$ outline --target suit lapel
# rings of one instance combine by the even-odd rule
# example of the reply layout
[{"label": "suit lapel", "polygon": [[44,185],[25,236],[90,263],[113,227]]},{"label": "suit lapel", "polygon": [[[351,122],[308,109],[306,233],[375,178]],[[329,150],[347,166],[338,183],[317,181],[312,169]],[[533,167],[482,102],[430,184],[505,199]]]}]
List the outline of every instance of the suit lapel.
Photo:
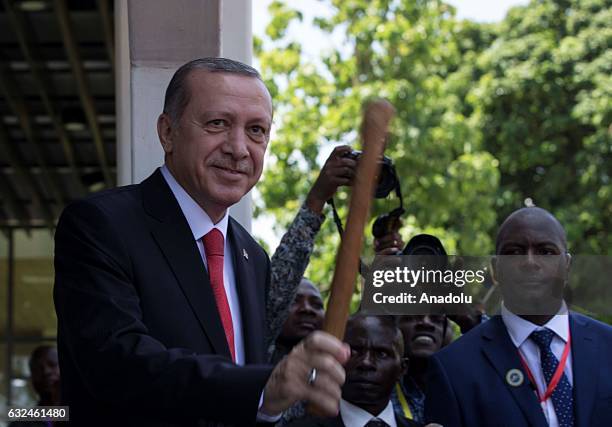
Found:
[{"label": "suit lapel", "polygon": [[263,326],[265,321],[263,317],[264,298],[263,289],[259,289],[256,282],[254,259],[248,259],[248,252],[249,246],[244,235],[245,231],[230,217],[228,228],[228,236],[232,250],[235,277],[242,321],[242,328],[246,363],[264,363],[264,352],[262,348]]},{"label": "suit lapel", "polygon": [[[532,426],[537,426],[546,427],[547,423],[542,410],[534,394],[527,376],[520,361],[517,350],[511,340],[500,316],[495,316],[484,325],[484,329],[482,333],[483,344],[482,349],[485,355],[500,377],[509,393],[510,393]],[[511,369],[520,369],[524,376],[524,382],[519,386],[515,387],[508,384],[506,380],[507,372]]]},{"label": "suit lapel", "polygon": [[219,316],[211,286],[199,251],[188,224],[176,200],[158,168],[154,174],[142,183],[143,199],[145,209],[151,216],[148,221],[151,232],[174,274],[187,300],[216,353],[231,358],[223,327]]},{"label": "suit lapel", "polygon": [[573,395],[576,426],[590,426],[590,415],[592,411],[595,400],[595,393],[597,389],[597,383],[599,376],[597,371],[599,366],[597,362],[598,358],[598,343],[592,331],[588,328],[588,324],[584,318],[573,313],[570,313],[570,325],[572,345]]}]

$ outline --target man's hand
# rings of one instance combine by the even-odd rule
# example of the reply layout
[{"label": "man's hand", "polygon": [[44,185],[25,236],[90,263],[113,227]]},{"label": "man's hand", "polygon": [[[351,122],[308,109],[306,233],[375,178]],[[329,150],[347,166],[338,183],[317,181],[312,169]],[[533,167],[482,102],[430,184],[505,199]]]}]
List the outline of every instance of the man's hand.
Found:
[{"label": "man's hand", "polygon": [[326,161],[317,178],[306,199],[306,205],[315,213],[320,214],[326,201],[333,197],[338,187],[342,185],[351,185],[356,172],[357,161],[351,158],[345,156],[353,150],[350,146],[345,145],[336,147],[334,149]]},{"label": "man's hand", "polygon": [[[296,402],[302,400],[306,400],[323,416],[337,416],[339,409],[339,402],[341,398],[341,387],[345,380],[345,372],[342,366],[350,358],[350,347],[325,332],[315,331],[293,348],[290,354],[281,361],[273,371],[264,389],[264,401],[260,411],[269,415],[279,414]],[[313,367],[316,371],[316,377],[313,382],[311,374]]]},{"label": "man's hand", "polygon": [[376,255],[395,255],[401,253],[404,248],[405,244],[399,232],[403,222],[398,218],[391,226],[391,231],[379,238],[374,238],[374,248]]}]

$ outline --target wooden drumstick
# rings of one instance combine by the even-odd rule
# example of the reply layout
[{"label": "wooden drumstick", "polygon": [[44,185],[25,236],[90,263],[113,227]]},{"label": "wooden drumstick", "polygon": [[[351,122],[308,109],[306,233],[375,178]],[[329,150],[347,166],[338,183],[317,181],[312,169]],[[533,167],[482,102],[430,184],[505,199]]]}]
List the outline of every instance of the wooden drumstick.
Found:
[{"label": "wooden drumstick", "polygon": [[363,240],[364,228],[367,220],[377,178],[380,171],[380,163],[384,150],[386,136],[389,123],[395,112],[393,107],[387,100],[377,100],[369,102],[365,109],[362,127],[363,151],[357,167],[355,179],[353,183],[346,228],[342,237],[336,261],[336,267],[331,286],[331,292],[323,329],[342,341],[349,313],[351,298],[354,292]]}]

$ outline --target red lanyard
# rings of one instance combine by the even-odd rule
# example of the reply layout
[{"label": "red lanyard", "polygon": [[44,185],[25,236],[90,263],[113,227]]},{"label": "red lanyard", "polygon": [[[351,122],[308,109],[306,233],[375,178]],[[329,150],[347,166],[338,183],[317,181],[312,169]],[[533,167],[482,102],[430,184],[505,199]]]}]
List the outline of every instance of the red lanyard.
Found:
[{"label": "red lanyard", "polygon": [[520,351],[518,352],[523,366],[527,373],[529,379],[533,384],[540,403],[543,403],[551,397],[561,378],[564,372],[571,345],[571,335],[568,328],[568,339],[565,345],[560,362],[543,396],[540,396],[536,381],[524,358]]}]

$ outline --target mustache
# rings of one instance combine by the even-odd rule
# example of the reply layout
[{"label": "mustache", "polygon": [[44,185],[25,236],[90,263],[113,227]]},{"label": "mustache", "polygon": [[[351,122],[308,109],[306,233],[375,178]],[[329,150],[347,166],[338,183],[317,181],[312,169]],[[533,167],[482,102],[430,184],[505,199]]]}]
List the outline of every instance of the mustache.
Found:
[{"label": "mustache", "polygon": [[219,158],[211,161],[210,166],[227,169],[241,173],[248,174],[252,173],[253,167],[251,162],[247,159],[239,161],[234,161],[230,159],[224,158]]}]

